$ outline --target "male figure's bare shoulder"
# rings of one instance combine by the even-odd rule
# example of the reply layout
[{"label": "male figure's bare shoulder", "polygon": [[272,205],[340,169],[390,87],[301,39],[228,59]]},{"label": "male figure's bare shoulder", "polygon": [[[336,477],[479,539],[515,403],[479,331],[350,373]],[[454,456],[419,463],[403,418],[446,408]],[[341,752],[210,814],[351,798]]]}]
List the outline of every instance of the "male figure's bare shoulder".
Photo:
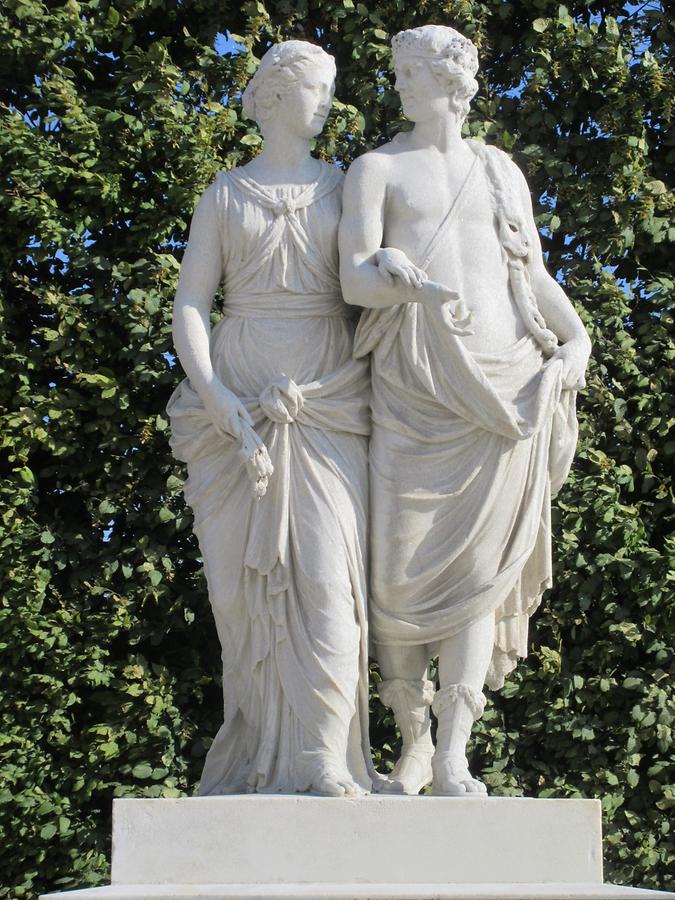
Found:
[{"label": "male figure's bare shoulder", "polygon": [[390,141],[361,155],[351,165],[347,174],[348,180],[361,182],[365,184],[374,182],[384,185],[391,182],[393,176],[406,165],[403,159],[404,154],[410,152],[407,146],[406,134],[398,134]]}]

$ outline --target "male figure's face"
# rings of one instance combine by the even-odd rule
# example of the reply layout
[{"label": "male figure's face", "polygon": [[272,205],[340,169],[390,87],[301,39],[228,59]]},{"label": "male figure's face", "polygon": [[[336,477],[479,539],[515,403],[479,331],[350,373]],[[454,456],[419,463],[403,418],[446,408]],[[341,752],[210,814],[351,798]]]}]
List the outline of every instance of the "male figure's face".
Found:
[{"label": "male figure's face", "polygon": [[434,73],[427,59],[410,55],[400,55],[395,60],[395,87],[400,96],[404,115],[411,121],[416,123],[434,119],[449,114],[449,96]]}]

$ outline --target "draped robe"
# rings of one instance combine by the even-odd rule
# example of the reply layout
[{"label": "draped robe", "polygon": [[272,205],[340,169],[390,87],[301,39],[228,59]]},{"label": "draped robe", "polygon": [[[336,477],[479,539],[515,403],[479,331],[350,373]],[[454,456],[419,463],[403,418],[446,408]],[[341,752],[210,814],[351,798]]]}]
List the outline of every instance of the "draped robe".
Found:
[{"label": "draped robe", "polygon": [[[528,293],[525,241],[518,242],[518,228],[524,233],[522,209],[505,223],[503,210],[495,203],[495,240],[501,243],[505,280],[530,331],[513,345],[494,353],[471,352],[447,326],[448,309],[415,303],[366,311],[358,326],[355,342],[356,358],[372,353],[372,431],[370,451],[371,545],[370,630],[374,642],[385,645],[437,644],[489,614],[495,614],[496,638],[487,684],[498,688],[519,657],[527,654],[528,619],[551,584],[550,499],[567,477],[577,437],[574,391],[562,390],[562,361],[556,360],[544,369],[546,357],[534,335],[548,335]],[[487,179],[494,199],[509,191],[512,165],[500,151],[468,143],[477,154],[472,177],[426,248],[412,260],[439,281],[438,260],[457,244],[458,213],[482,177]]]},{"label": "draped robe", "polygon": [[318,181],[310,186],[262,186],[238,170],[220,174],[205,196],[212,227],[219,236],[224,292],[224,316],[212,331],[211,357],[217,377],[244,402],[275,466],[265,496],[256,500],[235,440],[216,431],[188,379],[179,384],[168,405],[174,455],[188,464],[185,498],[192,507],[214,615],[222,647],[224,720],[208,753],[200,787],[201,794],[307,790],[319,764],[330,753],[344,761],[355,781],[370,789],[367,717],[367,642],[365,585],[368,405],[368,366],[352,358],[353,327],[338,284],[337,231],[341,207],[341,173],[324,163]]}]

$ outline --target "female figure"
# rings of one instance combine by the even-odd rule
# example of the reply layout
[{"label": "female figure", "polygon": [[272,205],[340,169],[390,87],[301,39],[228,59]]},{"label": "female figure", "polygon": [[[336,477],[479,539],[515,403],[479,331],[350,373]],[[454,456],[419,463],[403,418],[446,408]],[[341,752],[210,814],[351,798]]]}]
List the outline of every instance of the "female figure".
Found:
[{"label": "female figure", "polygon": [[[204,561],[210,599],[222,647],[224,721],[207,755],[199,793],[308,791],[333,795],[354,795],[371,789],[367,725],[367,646],[364,573],[367,481],[368,383],[366,363],[351,360],[353,329],[338,283],[337,231],[341,208],[342,173],[309,155],[310,139],[321,131],[330,108],[335,78],[334,60],[316,45],[290,40],[269,49],[244,94],[244,112],[259,121],[265,149],[250,164],[219,175],[201,197],[193,217],[175,302],[174,342],[187,376],[169,401],[173,453],[189,465],[185,496],[195,513],[195,527]],[[215,291],[224,282],[224,316],[210,334],[209,315]]]}]

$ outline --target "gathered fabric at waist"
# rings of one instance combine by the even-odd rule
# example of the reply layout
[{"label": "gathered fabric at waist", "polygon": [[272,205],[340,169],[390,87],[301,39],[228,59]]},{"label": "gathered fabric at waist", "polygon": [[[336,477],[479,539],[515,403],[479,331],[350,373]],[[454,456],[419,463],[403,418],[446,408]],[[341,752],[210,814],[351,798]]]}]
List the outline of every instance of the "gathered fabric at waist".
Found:
[{"label": "gathered fabric at waist", "polygon": [[270,293],[225,293],[224,315],[248,318],[272,318],[349,317],[353,310],[346,304],[339,292],[314,293],[295,293],[282,291]]}]

